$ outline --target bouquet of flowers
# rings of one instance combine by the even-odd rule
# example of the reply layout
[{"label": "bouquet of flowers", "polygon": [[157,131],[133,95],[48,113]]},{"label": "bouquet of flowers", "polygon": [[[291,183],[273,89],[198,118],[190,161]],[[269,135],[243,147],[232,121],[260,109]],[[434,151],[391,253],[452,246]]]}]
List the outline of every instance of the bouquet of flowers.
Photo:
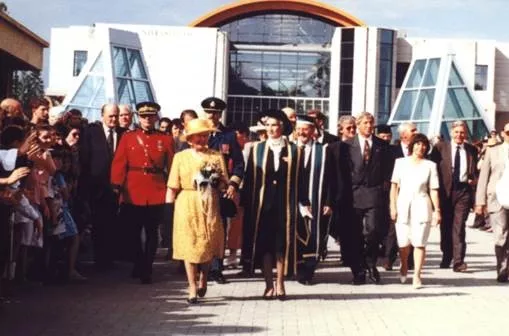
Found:
[{"label": "bouquet of flowers", "polygon": [[200,190],[209,186],[216,189],[219,185],[222,171],[220,166],[214,162],[208,162],[206,161],[202,163],[199,172],[195,176],[194,181],[195,189]]}]

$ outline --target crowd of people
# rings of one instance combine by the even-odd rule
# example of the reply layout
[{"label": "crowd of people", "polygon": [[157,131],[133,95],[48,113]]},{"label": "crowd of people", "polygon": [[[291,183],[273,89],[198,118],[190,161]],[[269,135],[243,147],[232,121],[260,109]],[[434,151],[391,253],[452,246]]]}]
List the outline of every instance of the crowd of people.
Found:
[{"label": "crowd of people", "polygon": [[286,299],[285,280],[294,279],[303,285],[316,283],[314,275],[320,261],[326,258],[328,237],[332,237],[340,246],[342,264],[350,268],[354,285],[383,282],[377,264],[390,272],[399,254],[401,283],[407,283],[408,271],[413,269],[412,286],[417,289],[423,286],[421,275],[431,228],[440,225],[442,258],[440,266],[458,272],[467,272],[466,220],[472,210],[476,213],[475,227],[485,227],[487,215],[495,237],[496,278],[500,283],[508,280],[509,249],[507,220],[509,176],[504,168],[509,156],[509,123],[499,135],[495,131],[488,142],[471,144],[467,139],[468,127],[463,121],[453,122],[447,142],[439,137],[430,140],[409,122],[398,125],[398,141],[392,144],[392,128],[386,125],[375,126],[374,116],[367,112],[339,117],[338,137],[325,131],[326,116],[316,109],[299,116],[292,107],[260,112],[254,125],[235,122],[227,128],[220,122],[227,104],[219,98],[211,97],[202,101],[203,117],[193,110],[184,110],[178,119],[159,118],[160,106],[153,102],[140,102],[133,113],[129,105],[106,104],[102,106],[100,120],[88,123],[77,109],[67,111],[44,98],[32,98],[27,112],[16,99],[4,99],[0,105],[0,270],[4,281],[56,283],[64,281],[86,281],[79,268],[80,245],[91,245],[95,266],[102,271],[109,271],[117,260],[134,262],[131,276],[144,284],[152,283],[152,266],[158,247],[168,248],[167,258],[181,261],[189,284],[188,303],[195,304],[207,294],[207,282],[228,283],[223,273],[224,267],[241,266],[240,276],[252,276],[258,268],[264,277],[263,299]]}]

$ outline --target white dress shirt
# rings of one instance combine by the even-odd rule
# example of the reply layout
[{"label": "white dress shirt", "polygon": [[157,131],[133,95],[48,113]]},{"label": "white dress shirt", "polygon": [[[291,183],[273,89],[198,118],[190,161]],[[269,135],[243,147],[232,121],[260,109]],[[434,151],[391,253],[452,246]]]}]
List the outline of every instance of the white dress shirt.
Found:
[{"label": "white dress shirt", "polygon": [[409,149],[408,144],[405,144],[401,143],[400,145],[405,158],[406,157],[409,156]]},{"label": "white dress shirt", "polygon": [[364,150],[365,142],[367,139],[370,149],[372,149],[373,141],[371,136],[367,138],[364,137],[360,134],[358,134],[358,136],[361,152],[361,157],[364,157]]},{"label": "white dress shirt", "polygon": [[459,144],[453,143],[451,143],[451,156],[452,170],[454,173],[454,165],[457,148],[459,145],[460,154],[460,169],[459,182],[464,183],[468,182],[467,165],[467,155],[464,144],[458,145]]},{"label": "white dress shirt", "polygon": [[312,150],[313,141],[310,140],[305,144],[299,141],[298,143],[298,147],[304,146],[304,166],[307,167],[309,162],[310,155]]},{"label": "white dress shirt", "polygon": [[[113,151],[114,153],[117,147],[117,143],[118,135],[114,126],[111,130],[113,133]],[[108,128],[104,123],[102,124],[105,135],[106,140],[108,139],[109,131],[110,133],[110,128]]]},{"label": "white dress shirt", "polygon": [[267,144],[272,151],[273,152],[274,166],[275,171],[279,170],[280,159],[280,155],[284,145],[285,145],[284,139],[281,137],[277,139],[267,139]]}]

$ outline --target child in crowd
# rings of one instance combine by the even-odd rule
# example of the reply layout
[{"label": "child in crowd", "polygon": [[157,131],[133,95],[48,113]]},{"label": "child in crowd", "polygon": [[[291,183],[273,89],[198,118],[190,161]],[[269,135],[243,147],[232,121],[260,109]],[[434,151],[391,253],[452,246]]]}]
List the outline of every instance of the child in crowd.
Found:
[{"label": "child in crowd", "polygon": [[71,191],[65,180],[65,175],[69,171],[71,163],[70,152],[63,146],[56,145],[51,153],[57,170],[55,174],[51,179],[50,196],[53,200],[52,215],[52,220],[55,225],[52,234],[58,237],[59,240],[64,242],[65,248],[67,252],[68,272],[68,279],[75,281],[83,281],[87,279],[77,272],[75,268],[80,242],[77,226],[71,214],[68,203],[71,193]]}]

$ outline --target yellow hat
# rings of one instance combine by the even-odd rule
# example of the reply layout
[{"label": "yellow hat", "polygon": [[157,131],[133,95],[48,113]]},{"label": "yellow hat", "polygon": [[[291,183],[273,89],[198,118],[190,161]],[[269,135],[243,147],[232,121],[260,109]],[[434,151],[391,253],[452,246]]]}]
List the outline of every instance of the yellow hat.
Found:
[{"label": "yellow hat", "polygon": [[218,131],[213,125],[211,121],[203,119],[193,119],[188,122],[185,128],[185,137],[188,141],[188,137],[192,135],[197,134],[209,132],[218,132]]}]

